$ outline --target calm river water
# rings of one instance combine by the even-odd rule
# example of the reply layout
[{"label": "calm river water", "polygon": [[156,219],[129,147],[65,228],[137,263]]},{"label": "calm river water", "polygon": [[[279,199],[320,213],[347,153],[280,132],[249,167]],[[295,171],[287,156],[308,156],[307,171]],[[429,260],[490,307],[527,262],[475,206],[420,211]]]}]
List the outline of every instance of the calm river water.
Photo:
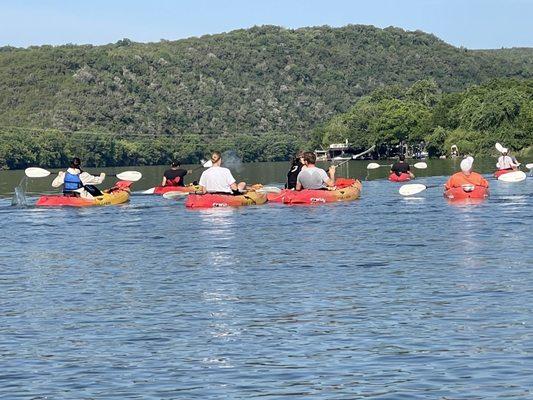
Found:
[{"label": "calm river water", "polygon": [[[337,399],[521,399],[533,397],[533,268],[532,233],[533,177],[517,185],[491,181],[491,198],[479,205],[458,206],[447,203],[438,188],[430,189],[413,199],[400,198],[397,184],[386,182],[384,171],[371,171],[360,201],[308,207],[270,204],[236,209],[186,210],[182,200],[168,200],[154,196],[133,196],[128,205],[90,209],[43,209],[11,206],[11,193],[22,177],[21,171],[0,173],[0,399],[191,399],[310,398]],[[245,165],[238,177],[265,183],[281,183],[287,163]],[[442,184],[455,165],[451,161],[433,161],[417,183]],[[137,191],[154,185],[164,167],[141,168],[145,179],[135,186]],[[365,162],[354,162],[340,173],[366,178]],[[28,192],[48,191],[51,178],[30,181]],[[490,172],[495,160],[476,164],[485,172]],[[30,204],[36,200],[36,194],[27,195]]]}]

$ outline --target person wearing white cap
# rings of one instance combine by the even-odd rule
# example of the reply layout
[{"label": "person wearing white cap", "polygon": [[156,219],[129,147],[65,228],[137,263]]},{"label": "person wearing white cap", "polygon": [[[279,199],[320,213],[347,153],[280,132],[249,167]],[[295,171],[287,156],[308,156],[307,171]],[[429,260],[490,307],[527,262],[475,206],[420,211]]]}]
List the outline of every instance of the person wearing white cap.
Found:
[{"label": "person wearing white cap", "polygon": [[462,160],[460,164],[461,172],[457,172],[449,178],[445,185],[446,190],[453,188],[460,187],[464,185],[469,185],[480,186],[488,188],[489,186],[488,181],[483,178],[483,176],[478,173],[472,171],[473,167],[474,158],[470,156]]},{"label": "person wearing white cap", "polygon": [[498,159],[498,161],[496,165],[499,171],[510,170],[508,171],[516,170],[517,168],[520,164],[514,159],[509,154],[509,150],[506,148],[501,148],[501,152],[502,154]]}]

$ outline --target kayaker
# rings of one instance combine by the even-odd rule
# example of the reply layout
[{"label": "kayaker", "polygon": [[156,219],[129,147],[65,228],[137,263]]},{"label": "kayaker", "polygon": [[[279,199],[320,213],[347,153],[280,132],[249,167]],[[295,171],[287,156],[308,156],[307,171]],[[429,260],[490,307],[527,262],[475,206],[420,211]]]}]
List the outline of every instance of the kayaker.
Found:
[{"label": "kayaker", "polygon": [[296,190],[299,191],[303,189],[323,189],[334,188],[335,184],[335,166],[330,166],[327,174],[325,170],[315,167],[316,161],[316,155],[312,152],[305,152],[303,155],[303,159],[305,168],[301,170],[297,177]]},{"label": "kayaker", "polygon": [[63,194],[66,196],[72,196],[86,198],[93,198],[93,196],[101,195],[101,192],[97,188],[91,185],[97,185],[102,183],[105,178],[105,173],[102,173],[98,176],[94,176],[86,172],[81,170],[81,162],[80,158],[76,157],[71,160],[70,167],[65,171],[60,171],[57,176],[52,182],[52,186],[56,188],[63,185]]},{"label": "kayaker", "polygon": [[285,188],[294,190],[296,187],[298,174],[301,172],[302,168],[305,168],[303,157],[303,152],[298,152],[291,162],[291,166],[289,171],[287,174],[287,182]]},{"label": "kayaker", "polygon": [[173,161],[169,170],[168,168],[164,173],[162,181],[161,186],[165,187],[166,186],[181,186],[181,187],[185,186],[184,182],[184,178],[187,174],[192,172],[191,170],[187,170],[180,168],[181,164],[179,161]]},{"label": "kayaker", "polygon": [[510,156],[509,151],[507,148],[502,148],[501,151],[502,155],[498,158],[498,161],[496,165],[498,169],[499,170],[501,171],[506,170],[515,170],[519,167],[520,163],[517,162],[514,158]]},{"label": "kayaker", "polygon": [[391,168],[390,173],[391,174],[395,173],[394,174],[400,178],[401,174],[405,173],[410,175],[411,179],[415,178],[414,174],[410,171],[410,165],[406,162],[405,161],[405,155],[401,154],[398,157],[398,162],[394,163]]},{"label": "kayaker", "polygon": [[485,180],[481,174],[472,171],[473,166],[474,158],[469,156],[461,161],[460,165],[461,171],[454,174],[449,178],[445,185],[445,189],[447,190],[452,188],[463,187],[463,185],[470,185],[479,186],[487,188],[490,186],[487,180]]},{"label": "kayaker", "polygon": [[199,183],[200,188],[197,192],[202,194],[209,193],[240,194],[244,192],[246,185],[245,181],[237,184],[229,169],[221,166],[222,160],[221,152],[216,151],[212,153],[211,160],[212,166],[203,172],[200,178]]}]

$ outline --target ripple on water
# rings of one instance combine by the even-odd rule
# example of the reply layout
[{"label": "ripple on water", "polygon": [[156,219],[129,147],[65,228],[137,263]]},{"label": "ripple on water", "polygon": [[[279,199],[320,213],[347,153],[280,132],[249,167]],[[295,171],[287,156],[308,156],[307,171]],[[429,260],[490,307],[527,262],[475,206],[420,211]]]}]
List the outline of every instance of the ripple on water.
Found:
[{"label": "ripple on water", "polygon": [[[51,398],[283,398],[290,397],[336,399],[370,398],[381,399],[490,399],[531,397],[533,368],[532,321],[533,312],[531,229],[531,183],[515,186],[492,185],[492,198],[476,206],[456,206],[443,200],[440,189],[427,191],[416,199],[399,198],[396,186],[383,181],[364,182],[363,198],[351,203],[312,207],[261,206],[238,209],[186,210],[182,202],[138,195],[126,206],[82,210],[9,207],[10,199],[0,199],[0,367],[0,397],[12,399]],[[421,179],[426,184],[441,184],[441,177]]]}]

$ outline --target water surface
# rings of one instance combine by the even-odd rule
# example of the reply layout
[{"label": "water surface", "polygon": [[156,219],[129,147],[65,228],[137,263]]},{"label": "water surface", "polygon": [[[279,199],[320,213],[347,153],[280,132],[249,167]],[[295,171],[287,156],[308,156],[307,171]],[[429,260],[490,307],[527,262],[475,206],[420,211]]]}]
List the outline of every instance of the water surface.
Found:
[{"label": "water surface", "polygon": [[[533,396],[533,304],[531,232],[532,180],[511,185],[491,180],[491,198],[479,205],[449,205],[438,189],[431,189],[411,200],[397,195],[398,185],[379,179],[365,181],[360,201],[311,207],[275,205],[201,211],[184,209],[183,200],[173,201],[153,196],[133,196],[129,205],[89,209],[12,207],[10,193],[22,175],[18,171],[0,173],[4,197],[0,198],[0,398],[13,399],[166,399],[247,399],[251,398],[396,399],[523,399]],[[268,183],[281,182],[286,165],[247,165],[238,177]],[[442,183],[453,168],[448,160],[418,179],[421,184]],[[163,167],[143,169],[147,181],[138,183],[137,190],[152,186]],[[30,181],[30,191],[50,190],[47,182]],[[350,175],[365,176],[364,165],[352,164]],[[369,178],[383,178],[386,171],[379,171]]]}]

